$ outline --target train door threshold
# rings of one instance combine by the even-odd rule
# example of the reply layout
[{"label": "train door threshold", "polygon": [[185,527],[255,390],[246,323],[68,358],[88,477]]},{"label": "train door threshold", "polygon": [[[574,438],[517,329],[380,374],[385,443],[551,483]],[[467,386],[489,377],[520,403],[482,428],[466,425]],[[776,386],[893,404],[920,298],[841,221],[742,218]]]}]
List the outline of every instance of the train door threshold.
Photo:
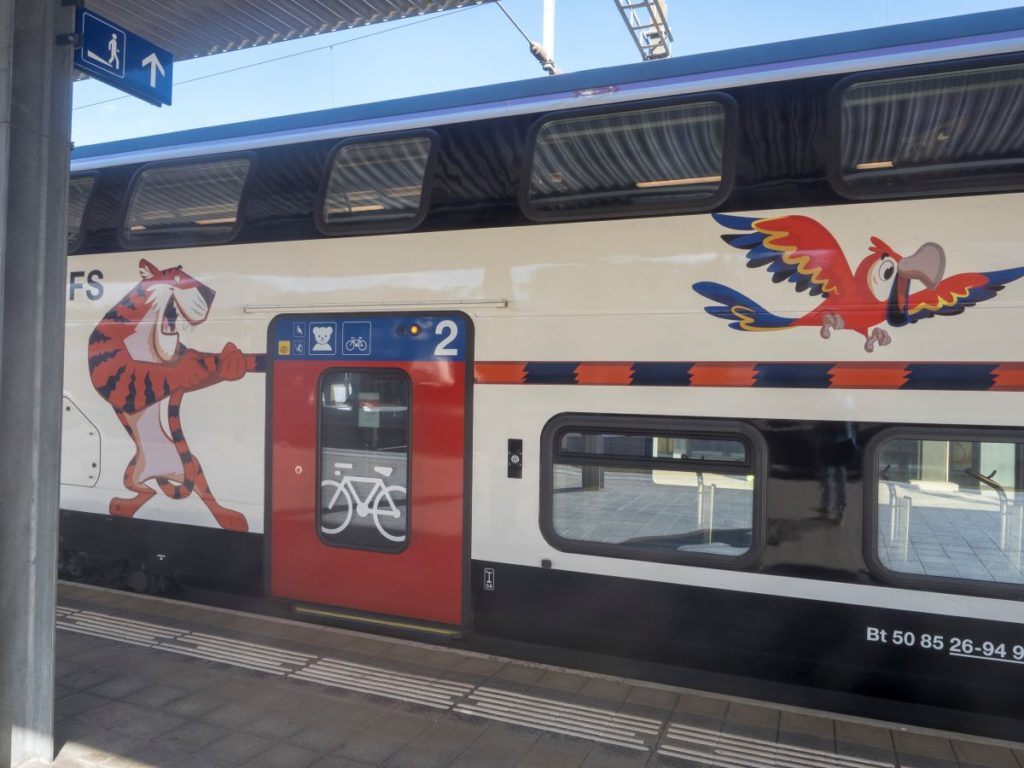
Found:
[{"label": "train door threshold", "polygon": [[563,669],[424,644],[62,582],[59,589],[56,725],[58,766],[176,766],[180,765],[315,766],[578,766],[628,766],[752,768],[783,766],[853,768],[1024,768],[1024,745],[867,721]]}]

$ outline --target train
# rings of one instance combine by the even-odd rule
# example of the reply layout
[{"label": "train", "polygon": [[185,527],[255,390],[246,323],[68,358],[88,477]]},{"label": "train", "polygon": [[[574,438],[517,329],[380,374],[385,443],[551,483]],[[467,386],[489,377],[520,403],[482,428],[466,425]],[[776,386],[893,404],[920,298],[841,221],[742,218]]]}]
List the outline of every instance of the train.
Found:
[{"label": "train", "polygon": [[1020,737],[1024,680],[1024,346],[1024,237],[1024,8],[730,50],[75,148],[71,164],[61,477],[60,565],[62,577],[197,599],[713,691],[1005,738]]}]

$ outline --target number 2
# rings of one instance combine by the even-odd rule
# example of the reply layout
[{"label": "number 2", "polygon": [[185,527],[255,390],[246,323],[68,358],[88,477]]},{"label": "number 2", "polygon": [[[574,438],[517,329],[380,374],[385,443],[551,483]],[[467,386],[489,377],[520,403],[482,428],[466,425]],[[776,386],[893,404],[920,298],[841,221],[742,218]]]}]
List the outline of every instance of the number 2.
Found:
[{"label": "number 2", "polygon": [[453,320],[442,320],[436,327],[434,333],[438,336],[447,333],[438,343],[434,351],[434,356],[458,356],[458,350],[452,346],[458,335],[458,326]]}]

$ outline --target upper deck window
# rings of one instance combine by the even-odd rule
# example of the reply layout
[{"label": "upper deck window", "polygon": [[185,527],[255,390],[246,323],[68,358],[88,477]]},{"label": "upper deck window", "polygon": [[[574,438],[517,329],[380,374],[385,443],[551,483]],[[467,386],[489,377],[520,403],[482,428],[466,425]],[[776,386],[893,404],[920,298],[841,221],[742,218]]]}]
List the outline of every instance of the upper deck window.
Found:
[{"label": "upper deck window", "polygon": [[548,118],[535,131],[525,204],[527,212],[536,219],[556,219],[663,213],[714,207],[728,193],[728,164],[725,154],[729,105],[723,98],[640,109],[621,109],[583,116]]},{"label": "upper deck window", "polygon": [[341,143],[333,158],[324,191],[320,220],[321,228],[328,233],[407,230],[415,227],[425,214],[427,197],[423,192],[437,137],[430,132],[389,139]]},{"label": "upper deck window", "polygon": [[251,166],[251,158],[244,156],[149,167],[141,171],[136,178],[130,193],[122,238],[129,248],[212,244],[230,241],[237,231],[239,210],[243,191]]},{"label": "upper deck window", "polygon": [[78,247],[85,212],[95,181],[95,177],[91,175],[71,177],[69,182],[66,221],[67,248],[69,252],[74,250]]},{"label": "upper deck window", "polygon": [[842,192],[854,198],[893,195],[921,195],[935,192],[988,189],[1024,185],[1024,64],[1013,64],[871,80],[861,80],[840,88],[840,119],[836,181]]}]

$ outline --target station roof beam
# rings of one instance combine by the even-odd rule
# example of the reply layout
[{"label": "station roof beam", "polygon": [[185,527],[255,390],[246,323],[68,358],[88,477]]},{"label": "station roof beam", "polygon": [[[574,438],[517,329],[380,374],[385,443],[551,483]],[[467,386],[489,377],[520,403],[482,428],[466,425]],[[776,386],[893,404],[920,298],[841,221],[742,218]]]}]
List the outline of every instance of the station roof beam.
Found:
[{"label": "station roof beam", "polygon": [[129,29],[172,53],[178,61],[384,22],[485,3],[494,0],[179,0],[173,3],[140,3],[121,0],[89,0],[89,9]]}]

